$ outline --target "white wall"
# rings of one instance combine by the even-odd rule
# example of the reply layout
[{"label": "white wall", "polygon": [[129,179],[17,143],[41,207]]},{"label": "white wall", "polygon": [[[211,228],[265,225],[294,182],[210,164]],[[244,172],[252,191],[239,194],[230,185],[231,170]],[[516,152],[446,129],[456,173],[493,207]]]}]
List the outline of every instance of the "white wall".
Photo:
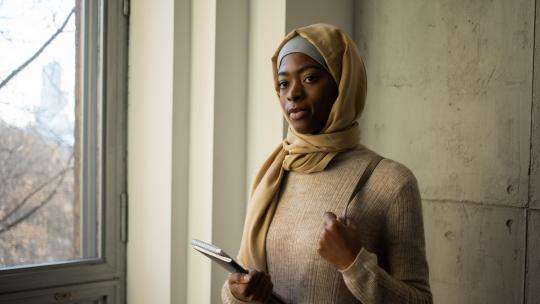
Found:
[{"label": "white wall", "polygon": [[189,248],[188,228],[189,168],[189,145],[185,144],[189,140],[190,110],[189,102],[190,94],[190,72],[191,60],[190,56],[191,20],[191,2],[186,0],[174,0],[174,33],[173,50],[174,58],[172,128],[172,180],[171,233],[171,303],[186,303],[188,275],[187,274],[188,265],[187,256]]},{"label": "white wall", "polygon": [[257,171],[267,157],[283,139],[283,120],[277,97],[273,85],[271,58],[276,48],[286,33],[285,26],[285,0],[268,1],[264,0],[250,1],[249,12],[249,61],[248,68],[249,80],[248,84],[247,131],[247,170],[246,189],[250,189],[252,181]]},{"label": "white wall", "polygon": [[[188,235],[188,239],[195,238],[207,241],[212,241],[212,186],[214,107],[213,99],[214,95],[215,29],[215,1],[200,0],[192,2],[191,16],[192,20],[191,31],[190,104],[190,136],[188,144],[189,150],[189,182]],[[187,303],[210,303],[210,264],[205,257],[192,251],[188,251],[188,262]]]},{"label": "white wall", "polygon": [[173,63],[173,54],[174,0],[152,1],[133,0],[131,10],[129,57],[128,120],[128,161],[129,229],[127,250],[128,254],[127,289],[127,303],[170,303],[171,286],[170,282],[171,270],[171,191],[172,140]]},{"label": "white wall", "polygon": [[194,252],[188,244],[193,237],[216,243],[234,255],[238,249],[245,210],[245,161],[248,31],[248,1],[231,1],[226,4],[214,0],[188,1],[172,1],[164,0],[149,2],[135,0],[131,4],[130,35],[128,159],[129,223],[128,259],[128,303],[218,303],[221,285],[225,279],[225,272],[217,267],[212,267],[207,259]]},{"label": "white wall", "polygon": [[[229,1],[201,0],[192,3],[191,55],[190,137],[189,144],[190,153],[189,170],[189,220],[188,239],[196,238],[212,242],[234,256],[237,252],[242,230],[245,206],[245,152],[247,79],[248,25],[248,2],[244,0]],[[188,303],[219,303],[221,288],[226,278],[226,273],[221,267],[211,264],[207,258],[189,248],[188,253]]]}]

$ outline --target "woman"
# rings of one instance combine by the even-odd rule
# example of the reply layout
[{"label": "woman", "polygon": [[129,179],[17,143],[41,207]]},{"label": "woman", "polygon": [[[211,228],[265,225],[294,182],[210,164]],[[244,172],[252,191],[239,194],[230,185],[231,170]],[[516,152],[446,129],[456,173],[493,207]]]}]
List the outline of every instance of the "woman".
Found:
[{"label": "woman", "polygon": [[[285,118],[289,123],[288,136],[263,165],[256,177],[248,209],[239,256],[240,262],[249,269],[249,274],[232,273],[223,287],[222,298],[225,303],[265,302],[273,291],[290,303],[432,303],[425,252],[421,202],[416,179],[406,167],[389,159],[380,160],[378,155],[359,144],[359,127],[356,121],[363,109],[366,95],[366,79],[365,68],[354,43],[346,33],[331,25],[316,24],[294,30],[285,37],[272,58],[275,86]],[[363,174],[375,167],[364,185],[360,181]],[[360,182],[360,191],[354,192]]]}]

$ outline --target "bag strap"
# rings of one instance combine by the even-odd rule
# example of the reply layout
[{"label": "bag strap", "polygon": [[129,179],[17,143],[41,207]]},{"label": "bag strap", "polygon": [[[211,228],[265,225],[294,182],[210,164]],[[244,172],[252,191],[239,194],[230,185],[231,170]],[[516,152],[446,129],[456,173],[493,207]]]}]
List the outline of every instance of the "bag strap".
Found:
[{"label": "bag strap", "polygon": [[343,215],[341,216],[340,217],[340,221],[345,224],[347,224],[347,213],[349,205],[357,194],[358,194],[369,178],[372,174],[375,169],[378,165],[384,158],[380,155],[376,155],[370,162],[364,171],[357,184],[348,201]]}]

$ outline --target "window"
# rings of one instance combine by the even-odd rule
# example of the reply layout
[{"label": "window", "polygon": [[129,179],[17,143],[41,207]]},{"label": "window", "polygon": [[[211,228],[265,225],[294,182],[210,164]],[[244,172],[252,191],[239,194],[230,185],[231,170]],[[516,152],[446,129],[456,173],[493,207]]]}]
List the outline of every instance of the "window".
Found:
[{"label": "window", "polygon": [[127,57],[127,17],[123,1],[108,0],[0,0],[0,122],[0,303],[124,303],[125,277],[126,207],[126,117]]}]

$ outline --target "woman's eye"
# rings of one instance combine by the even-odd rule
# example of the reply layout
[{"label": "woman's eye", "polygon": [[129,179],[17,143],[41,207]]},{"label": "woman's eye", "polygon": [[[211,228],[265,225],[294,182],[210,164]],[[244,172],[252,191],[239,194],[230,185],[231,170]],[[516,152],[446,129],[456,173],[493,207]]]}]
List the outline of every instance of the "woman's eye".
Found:
[{"label": "woman's eye", "polygon": [[311,83],[317,80],[317,77],[313,75],[310,75],[306,77],[305,80],[306,83]]},{"label": "woman's eye", "polygon": [[277,84],[279,84],[279,88],[282,89],[286,88],[288,84],[288,82],[286,81],[281,81]]}]

